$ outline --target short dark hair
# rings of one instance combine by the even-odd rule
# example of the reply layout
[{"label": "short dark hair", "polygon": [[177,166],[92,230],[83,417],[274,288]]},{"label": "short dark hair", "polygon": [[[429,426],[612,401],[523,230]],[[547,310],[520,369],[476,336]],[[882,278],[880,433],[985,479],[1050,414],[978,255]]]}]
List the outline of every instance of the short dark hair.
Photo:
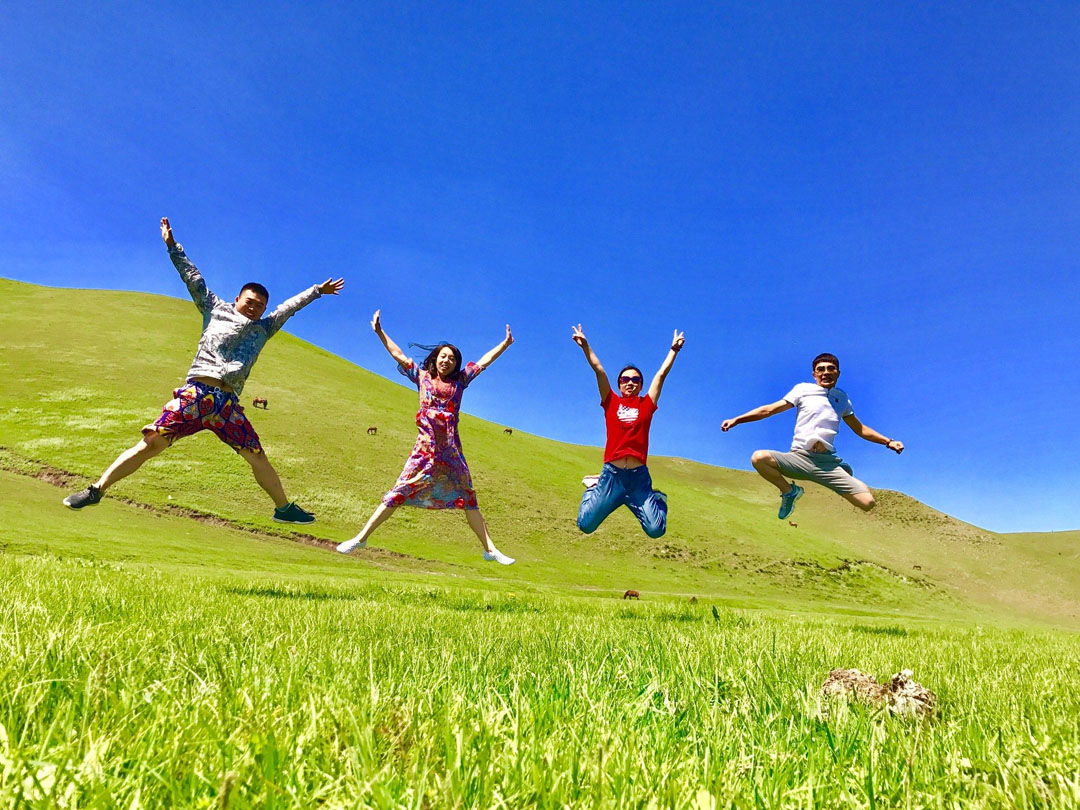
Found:
[{"label": "short dark hair", "polygon": [[812,363],[812,370],[816,370],[816,367],[820,361],[830,361],[835,364],[839,371],[840,365],[836,356],[830,353],[822,353],[815,357]]},{"label": "short dark hair", "polygon": [[432,349],[422,363],[420,367],[431,375],[437,376],[438,372],[436,366],[436,361],[443,348],[450,348],[453,353],[456,365],[454,371],[446,378],[452,380],[458,380],[462,372],[462,353],[455,345],[443,342],[439,344]]},{"label": "short dark hair", "polygon": [[269,301],[269,293],[265,286],[256,282],[247,282],[241,289],[240,294],[246,291],[251,291],[265,299],[267,301]]},{"label": "short dark hair", "polygon": [[633,364],[627,364],[620,370],[618,376],[617,374],[617,379],[622,376],[624,372],[631,369],[636,370],[644,381],[644,377],[643,373],[639,367]]}]

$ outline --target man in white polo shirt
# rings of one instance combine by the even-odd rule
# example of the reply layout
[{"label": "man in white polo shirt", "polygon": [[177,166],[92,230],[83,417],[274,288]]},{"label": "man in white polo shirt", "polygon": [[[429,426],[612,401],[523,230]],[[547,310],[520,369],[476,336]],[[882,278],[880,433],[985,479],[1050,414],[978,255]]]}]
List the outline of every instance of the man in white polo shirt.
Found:
[{"label": "man in white polo shirt", "polygon": [[859,437],[885,446],[899,454],[905,449],[903,443],[886,437],[862,423],[855,415],[847,394],[835,386],[840,372],[838,359],[833,354],[820,354],[813,361],[812,370],[815,383],[799,383],[781,400],[755,409],[722,423],[721,428],[724,432],[741,423],[757,421],[793,408],[797,408],[797,418],[791,451],[787,453],[760,449],[751,456],[753,465],[760,475],[781,491],[781,506],[777,517],[782,519],[788,517],[805,490],[786,478],[815,481],[831,489],[862,510],[869,511],[875,506],[875,500],[868,487],[853,476],[851,467],[835,454],[834,444],[841,418]]}]

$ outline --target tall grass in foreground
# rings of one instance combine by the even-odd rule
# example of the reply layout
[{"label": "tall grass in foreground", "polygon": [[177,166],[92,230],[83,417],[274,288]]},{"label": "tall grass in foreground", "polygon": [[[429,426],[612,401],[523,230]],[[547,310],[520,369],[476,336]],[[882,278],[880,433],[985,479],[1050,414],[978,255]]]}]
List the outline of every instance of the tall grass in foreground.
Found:
[{"label": "tall grass in foreground", "polygon": [[[1080,668],[1080,639],[1072,635],[855,624],[712,610],[709,606],[486,595],[475,591],[362,584],[350,589],[157,574],[140,567],[0,554],[0,805],[41,807],[713,807],[1048,807],[1080,804],[1080,699],[1074,679]],[[942,712],[932,723],[902,720],[861,708],[822,708],[815,694],[831,667],[854,666],[884,677],[907,666],[940,696]]]}]

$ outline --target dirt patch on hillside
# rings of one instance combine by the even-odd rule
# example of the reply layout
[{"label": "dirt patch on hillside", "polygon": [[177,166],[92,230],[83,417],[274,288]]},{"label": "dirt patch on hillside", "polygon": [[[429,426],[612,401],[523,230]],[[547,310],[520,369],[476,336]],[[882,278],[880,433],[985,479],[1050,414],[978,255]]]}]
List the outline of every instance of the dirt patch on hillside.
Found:
[{"label": "dirt patch on hillside", "polygon": [[909,576],[877,563],[867,560],[845,560],[833,568],[823,566],[816,562],[801,560],[776,560],[757,569],[756,573],[784,576],[797,572],[811,579],[839,579],[869,574],[882,574],[901,583],[914,585],[930,590],[935,586],[928,580],[921,577]]}]

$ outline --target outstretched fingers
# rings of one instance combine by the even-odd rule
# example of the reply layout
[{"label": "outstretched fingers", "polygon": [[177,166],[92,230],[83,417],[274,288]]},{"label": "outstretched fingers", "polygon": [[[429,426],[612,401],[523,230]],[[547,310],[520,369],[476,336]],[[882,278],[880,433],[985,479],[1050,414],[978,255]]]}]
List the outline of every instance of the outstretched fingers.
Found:
[{"label": "outstretched fingers", "polygon": [[672,349],[679,350],[683,347],[685,340],[684,333],[676,329],[673,334]]},{"label": "outstretched fingers", "polygon": [[374,332],[379,333],[381,332],[381,324],[380,317],[381,309],[375,311],[371,323],[372,328]]},{"label": "outstretched fingers", "polygon": [[330,278],[318,286],[320,293],[324,295],[337,295],[344,286],[344,279],[340,278],[336,280]]},{"label": "outstretched fingers", "polygon": [[572,326],[572,340],[580,346],[584,345],[586,339],[580,322],[577,326]]},{"label": "outstretched fingers", "polygon": [[160,221],[161,235],[164,242],[168,245],[174,244],[174,239],[169,221],[167,217],[162,217]]}]

